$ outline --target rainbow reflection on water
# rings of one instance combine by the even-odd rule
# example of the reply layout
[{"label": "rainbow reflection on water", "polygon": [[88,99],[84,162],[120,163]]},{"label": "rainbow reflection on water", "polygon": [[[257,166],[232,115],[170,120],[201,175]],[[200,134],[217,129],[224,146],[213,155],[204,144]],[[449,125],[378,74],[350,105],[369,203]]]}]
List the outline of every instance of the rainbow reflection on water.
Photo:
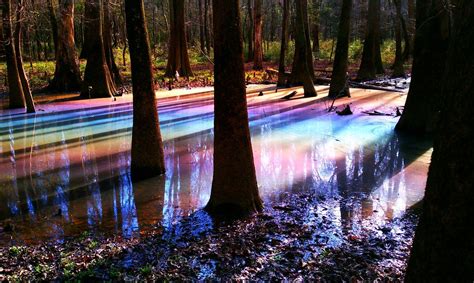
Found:
[{"label": "rainbow reflection on water", "polygon": [[[128,237],[159,222],[166,227],[205,205],[209,197],[212,178],[213,106],[212,93],[195,93],[184,95],[168,94],[159,100],[159,114],[165,147],[167,172],[164,176],[132,184],[129,175],[132,109],[130,96],[125,96],[114,102],[108,99],[54,103],[39,106],[45,111],[37,114],[20,114],[6,111],[0,118],[1,145],[0,150],[0,220],[13,219],[18,225],[14,240],[57,239],[80,233],[85,229],[113,232]],[[374,222],[381,222],[402,215],[405,210],[422,198],[431,151],[430,143],[396,135],[393,131],[397,119],[386,116],[377,117],[360,114],[362,110],[392,111],[395,106],[403,105],[405,97],[397,93],[387,93],[376,91],[354,90],[350,102],[357,115],[342,117],[327,112],[323,97],[327,95],[327,87],[318,87],[320,97],[308,99],[299,98],[288,101],[278,99],[293,90],[269,91],[261,98],[255,92],[247,96],[254,154],[261,195],[267,206],[284,197],[284,193],[311,191],[323,197],[339,197],[344,200],[335,211],[330,212],[331,216],[338,219],[341,226],[355,230],[359,229],[362,221],[368,219]],[[0,234],[2,240],[8,239],[5,234]],[[338,104],[349,103],[348,98]]]}]

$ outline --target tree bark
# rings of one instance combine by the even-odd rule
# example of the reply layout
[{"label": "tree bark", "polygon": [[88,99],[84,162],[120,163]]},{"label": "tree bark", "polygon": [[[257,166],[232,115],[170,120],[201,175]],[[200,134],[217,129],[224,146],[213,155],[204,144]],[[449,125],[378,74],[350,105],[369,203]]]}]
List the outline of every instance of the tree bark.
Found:
[{"label": "tree bark", "polygon": [[281,44],[280,49],[279,66],[278,79],[277,86],[282,86],[286,85],[286,81],[287,79],[285,66],[286,68],[285,62],[286,50],[288,45],[288,41],[289,11],[289,0],[283,0],[283,8],[282,21]]},{"label": "tree bark", "polygon": [[393,66],[393,71],[392,76],[395,77],[400,77],[405,76],[404,65],[404,61],[402,47],[402,36],[401,32],[402,18],[403,17],[401,11],[402,5],[401,0],[394,0],[396,15],[394,20],[395,26],[396,48],[396,53],[395,60]]},{"label": "tree bark", "polygon": [[445,8],[442,0],[419,0],[417,4],[417,23],[411,85],[407,98],[405,109],[396,127],[396,130],[421,135],[432,132],[438,115],[441,83],[441,79],[445,69],[446,58],[450,37],[449,31],[450,25],[449,13]]},{"label": "tree bark", "polygon": [[57,59],[57,53],[58,47],[57,49],[58,33],[58,28],[56,16],[55,7],[53,1],[54,0],[48,0],[49,19],[50,19],[52,33],[53,37],[55,53],[56,57],[54,58]]},{"label": "tree bark", "polygon": [[337,44],[335,54],[335,59],[333,65],[333,70],[331,80],[329,93],[329,97],[334,98],[345,96],[350,96],[350,91],[347,83],[348,57],[349,41],[351,21],[352,4],[352,0],[344,0],[342,4],[340,21],[339,26]]},{"label": "tree bark", "polygon": [[248,215],[262,210],[262,203],[259,196],[252,150],[247,109],[243,54],[243,49],[239,8],[239,0],[224,1],[220,0],[213,0],[214,22],[215,86],[214,153],[213,178],[211,196],[206,208],[211,214],[238,216]]},{"label": "tree bark", "polygon": [[134,181],[162,174],[165,172],[164,153],[162,139],[159,126],[153,79],[152,61],[150,52],[150,48],[145,18],[144,5],[143,0],[125,0],[126,21],[132,71],[133,97],[133,124],[131,158],[131,173]]},{"label": "tree bark", "polygon": [[263,25],[262,2],[262,0],[254,0],[254,41],[253,70],[263,70],[263,54],[262,41]]},{"label": "tree bark", "polygon": [[3,23],[3,36],[2,40],[4,44],[4,48],[7,67],[7,78],[9,90],[9,107],[13,109],[18,108],[25,108],[26,104],[22,84],[20,78],[17,62],[15,48],[14,39],[12,30],[11,13],[11,0],[2,0],[3,5],[2,9]]},{"label": "tree bark", "polygon": [[[438,78],[442,83],[442,100],[441,117],[435,138],[433,154],[429,171],[426,191],[423,206],[423,212],[416,233],[406,276],[406,282],[472,282],[474,278],[474,239],[473,235],[474,221],[474,175],[472,171],[474,164],[474,121],[472,105],[474,105],[474,55],[472,51],[474,46],[474,2],[469,0],[457,0],[455,5],[453,30],[446,67],[446,72],[443,78]],[[417,31],[415,49],[419,47],[419,31]],[[417,6],[423,6],[428,1],[418,1]],[[416,61],[419,54],[415,53]]]},{"label": "tree bark", "polygon": [[358,72],[357,79],[361,81],[367,80],[371,80],[376,78],[376,74],[384,70],[382,65],[381,67],[380,42],[380,20],[379,16],[380,12],[380,0],[369,0],[368,10],[367,25],[366,34],[364,43],[362,59],[360,67]]},{"label": "tree bark", "polygon": [[254,20],[253,11],[253,7],[252,0],[248,0],[247,3],[247,8],[248,18],[249,18],[247,30],[248,34],[248,42],[247,57],[247,61],[249,62],[253,60],[254,52],[254,45],[253,47],[254,39],[254,23],[253,18]]},{"label": "tree bark", "polygon": [[53,92],[66,92],[79,91],[81,88],[81,78],[77,53],[75,48],[74,27],[74,0],[59,0],[60,12],[60,19],[58,27],[59,29],[57,42],[56,61],[56,66],[53,80],[50,83],[47,89]]},{"label": "tree bark", "polygon": [[205,40],[204,20],[203,7],[203,0],[198,0],[198,4],[199,24],[199,36],[200,48],[204,54],[208,54],[208,50],[206,49]]},{"label": "tree bark", "polygon": [[32,113],[36,112],[31,90],[28,79],[24,70],[22,54],[21,48],[22,44],[22,31],[23,11],[24,7],[23,4],[23,0],[17,0],[17,11],[16,16],[17,14],[16,25],[14,34],[15,52],[16,60],[18,68],[18,71],[23,90],[23,94],[25,98],[27,112]]},{"label": "tree bark", "polygon": [[170,19],[171,31],[169,45],[168,60],[165,75],[167,77],[175,77],[176,71],[180,76],[187,77],[193,76],[189,60],[187,49],[187,45],[186,32],[184,20],[184,0],[169,0],[170,10]]},{"label": "tree bark", "polygon": [[[294,85],[303,85],[304,89],[304,97],[313,97],[317,95],[313,82],[314,78],[314,71],[312,71],[312,61],[311,48],[308,42],[309,36],[307,10],[307,0],[295,1],[296,9],[295,45],[295,50],[290,83]],[[311,62],[311,66],[309,66],[309,62]]]},{"label": "tree bark", "polygon": [[86,98],[112,97],[116,92],[114,83],[107,64],[103,40],[103,7],[102,0],[87,0],[90,9],[89,14],[89,27],[91,31],[94,30],[95,32],[90,32],[91,48],[91,52],[87,52],[87,63],[84,77],[84,81],[82,85],[81,97]]},{"label": "tree bark", "polygon": [[103,23],[103,36],[104,48],[107,65],[111,74],[113,80],[116,85],[122,85],[122,78],[118,67],[115,61],[113,50],[112,41],[112,19],[110,11],[110,0],[103,0],[103,11],[104,16]]},{"label": "tree bark", "polygon": [[320,49],[319,30],[320,10],[320,0],[312,0],[312,27],[311,31],[313,42],[313,44],[312,51],[319,55]]}]

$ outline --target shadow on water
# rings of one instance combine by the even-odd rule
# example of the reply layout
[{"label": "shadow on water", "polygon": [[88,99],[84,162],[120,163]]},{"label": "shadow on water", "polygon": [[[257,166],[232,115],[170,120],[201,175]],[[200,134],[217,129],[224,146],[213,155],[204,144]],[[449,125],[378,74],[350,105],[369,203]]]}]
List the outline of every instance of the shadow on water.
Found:
[{"label": "shadow on water", "polygon": [[[195,213],[208,201],[212,178],[212,116],[207,115],[207,110],[192,109],[181,117],[173,117],[164,129],[167,174],[163,176],[132,184],[129,174],[129,152],[130,140],[129,129],[118,116],[113,114],[101,133],[87,127],[81,128],[79,137],[67,139],[63,128],[47,134],[44,142],[35,139],[35,132],[2,133],[2,170],[0,196],[0,220],[12,219],[16,226],[13,241],[56,240],[88,230],[117,234],[130,237],[158,225],[164,229],[163,237],[171,240],[190,233],[199,234],[213,225],[203,212]],[[394,121],[384,117],[369,118],[361,117],[342,118],[311,108],[321,100],[309,101],[302,100],[290,105],[277,101],[262,103],[250,113],[252,138],[260,193],[267,207],[282,200],[286,193],[313,192],[322,199],[334,199],[338,209],[326,213],[337,220],[342,229],[358,230],[366,219],[380,222],[400,216],[410,206],[422,198],[431,145],[429,141],[411,139],[393,133]],[[202,222],[189,231],[178,224],[183,217],[192,214]],[[53,119],[47,127],[54,128],[64,126]],[[0,240],[10,241],[10,234],[0,233]],[[100,119],[109,118],[105,113]]]}]

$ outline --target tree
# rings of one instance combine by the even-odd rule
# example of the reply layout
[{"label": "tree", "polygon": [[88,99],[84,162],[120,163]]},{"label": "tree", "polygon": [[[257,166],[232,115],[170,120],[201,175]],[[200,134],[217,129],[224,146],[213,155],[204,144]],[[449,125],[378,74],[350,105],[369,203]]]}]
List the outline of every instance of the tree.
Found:
[{"label": "tree", "polygon": [[262,4],[262,0],[254,0],[254,43],[253,70],[263,70],[263,56],[262,41],[263,23]]},{"label": "tree", "polygon": [[14,44],[14,39],[12,30],[11,13],[11,0],[2,0],[3,5],[2,9],[3,23],[3,36],[2,40],[4,44],[4,49],[7,67],[7,77],[9,89],[9,107],[13,109],[16,108],[25,108],[26,104],[21,81],[17,64],[16,55]]},{"label": "tree", "polygon": [[364,42],[363,53],[360,67],[358,72],[357,79],[362,81],[367,80],[375,79],[377,73],[383,72],[383,66],[381,66],[380,39],[380,0],[369,0],[368,9],[367,25],[366,34]]},{"label": "tree", "polygon": [[213,0],[214,21],[215,87],[214,152],[213,179],[210,199],[205,209],[213,214],[230,214],[234,216],[243,216],[262,210],[262,203],[259,196],[252,150],[247,109],[241,26],[238,0],[223,1],[219,0]]},{"label": "tree", "polygon": [[289,15],[289,0],[283,0],[283,5],[282,9],[283,9],[282,21],[281,44],[280,49],[279,66],[278,79],[277,86],[282,86],[286,85],[286,80],[285,59],[286,51],[288,43],[288,37]]},{"label": "tree", "polygon": [[24,8],[24,4],[23,0],[18,0],[17,2],[16,25],[14,35],[15,53],[18,70],[19,75],[24,97],[25,97],[26,107],[28,113],[32,113],[36,112],[31,90],[27,76],[23,66],[22,49],[21,51],[22,41],[22,36],[23,24],[22,26]]},{"label": "tree", "polygon": [[187,51],[187,47],[186,32],[184,20],[184,0],[169,0],[170,12],[170,29],[169,46],[168,59],[165,76],[170,77],[174,77],[177,71],[180,76],[186,77],[193,76]]},{"label": "tree", "polygon": [[115,61],[112,45],[112,21],[110,9],[110,4],[111,6],[110,0],[103,0],[103,16],[104,14],[103,21],[103,36],[104,48],[107,65],[111,74],[113,81],[118,85],[122,85],[122,80],[119,69]]},{"label": "tree", "polygon": [[292,68],[292,72],[290,78],[290,83],[294,85],[303,85],[304,89],[304,97],[313,97],[317,95],[313,82],[314,78],[314,69],[312,61],[312,54],[309,42],[309,38],[307,6],[307,0],[295,1],[296,8],[295,45],[295,50]]},{"label": "tree", "polygon": [[433,131],[434,124],[437,119],[439,106],[441,79],[444,72],[450,36],[449,32],[450,26],[449,12],[444,8],[444,1],[440,0],[419,0],[416,7],[417,21],[411,84],[407,98],[404,112],[396,126],[396,130],[409,133],[422,135]]},{"label": "tree", "polygon": [[[472,282],[474,275],[474,237],[472,236],[474,224],[473,216],[474,212],[474,175],[471,170],[474,166],[474,117],[471,112],[474,104],[474,86],[473,82],[474,74],[474,55],[472,51],[474,46],[474,2],[467,0],[457,0],[455,4],[453,33],[448,56],[445,75],[442,80],[442,100],[441,117],[435,138],[433,154],[429,171],[427,185],[421,218],[417,228],[411,255],[408,266],[406,277],[406,282],[419,282],[423,281],[442,282]],[[431,1],[418,1],[417,5],[422,6]],[[415,53],[415,58],[421,53]],[[417,39],[419,43],[418,31]]]},{"label": "tree", "polygon": [[253,45],[254,41],[254,31],[253,33],[254,28],[254,24],[252,19],[254,19],[253,14],[252,4],[252,0],[247,0],[247,4],[248,22],[247,33],[248,31],[248,42],[247,57],[247,61],[252,61],[253,59],[254,53],[254,49]]},{"label": "tree", "polygon": [[125,5],[126,21],[132,71],[133,97],[133,123],[132,138],[131,161],[131,173],[134,180],[142,179],[162,174],[165,172],[163,145],[159,125],[153,79],[152,61],[150,53],[150,48],[145,18],[144,5],[143,0],[126,0]]},{"label": "tree", "polygon": [[319,31],[320,10],[321,0],[312,0],[312,10],[311,8],[312,14],[312,26],[311,31],[313,42],[313,44],[312,51],[318,54],[320,50]]},{"label": "tree", "polygon": [[[403,17],[401,11],[402,5],[401,0],[393,0],[395,5],[396,13],[395,20],[394,18],[395,26],[396,48],[396,54],[394,63],[392,67],[393,71],[392,77],[400,77],[405,76],[404,65],[405,60],[403,55],[402,46],[402,23]],[[409,40],[405,42],[409,45]]]},{"label": "tree", "polygon": [[110,73],[110,71],[107,64],[103,39],[103,7],[102,0],[86,0],[86,9],[89,9],[88,14],[89,18],[87,19],[90,31],[96,31],[89,34],[89,40],[91,40],[91,48],[87,53],[87,63],[85,71],[84,80],[82,87],[81,96],[87,98],[112,97],[116,92],[115,85]]},{"label": "tree", "polygon": [[75,48],[74,27],[74,0],[60,0],[59,3],[60,15],[56,43],[56,66],[53,80],[49,84],[48,89],[49,91],[58,92],[62,92],[79,91],[81,87],[81,78],[77,53]]},{"label": "tree", "polygon": [[337,44],[335,54],[335,59],[333,65],[333,70],[331,80],[329,93],[329,97],[336,98],[344,95],[346,96],[350,96],[350,91],[347,82],[348,58],[349,41],[350,31],[350,26],[352,7],[352,0],[344,0],[342,4],[340,21],[339,26]]}]

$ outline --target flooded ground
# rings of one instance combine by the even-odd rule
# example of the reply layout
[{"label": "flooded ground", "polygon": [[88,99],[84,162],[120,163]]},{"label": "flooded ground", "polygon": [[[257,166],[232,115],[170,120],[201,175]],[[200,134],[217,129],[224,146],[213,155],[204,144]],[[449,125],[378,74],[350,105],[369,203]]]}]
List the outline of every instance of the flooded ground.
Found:
[{"label": "flooded ground", "polygon": [[[189,215],[203,207],[209,198],[212,176],[213,112],[213,97],[208,88],[189,91],[177,91],[158,93],[159,114],[165,149],[167,171],[164,176],[132,184],[129,174],[132,115],[131,97],[127,95],[119,98],[62,102],[38,105],[38,114],[22,114],[11,111],[2,111],[0,119],[0,241],[7,245],[52,240],[64,241],[65,237],[81,234],[85,231],[95,231],[118,235],[126,238],[136,236],[156,226],[171,227],[184,216]],[[329,87],[318,87],[319,96],[315,98],[303,98],[299,95],[290,100],[280,100],[294,89],[279,90],[276,94],[273,88],[255,86],[249,88],[248,103],[253,147],[260,193],[267,207],[280,202],[290,194],[308,193],[313,196],[333,200],[326,213],[340,229],[347,231],[360,231],[366,221],[382,225],[392,219],[403,216],[404,212],[422,198],[431,154],[430,142],[408,138],[395,134],[393,130],[398,119],[390,116],[369,116],[361,112],[375,110],[385,113],[395,113],[395,107],[404,105],[406,94],[356,89],[352,90],[352,98],[340,99],[335,106],[350,103],[355,115],[342,117],[326,110],[330,104],[325,98]],[[14,226],[13,232],[5,231],[11,222]],[[257,95],[261,88],[266,89],[263,96]],[[339,239],[335,237],[331,240],[336,247]]]}]

